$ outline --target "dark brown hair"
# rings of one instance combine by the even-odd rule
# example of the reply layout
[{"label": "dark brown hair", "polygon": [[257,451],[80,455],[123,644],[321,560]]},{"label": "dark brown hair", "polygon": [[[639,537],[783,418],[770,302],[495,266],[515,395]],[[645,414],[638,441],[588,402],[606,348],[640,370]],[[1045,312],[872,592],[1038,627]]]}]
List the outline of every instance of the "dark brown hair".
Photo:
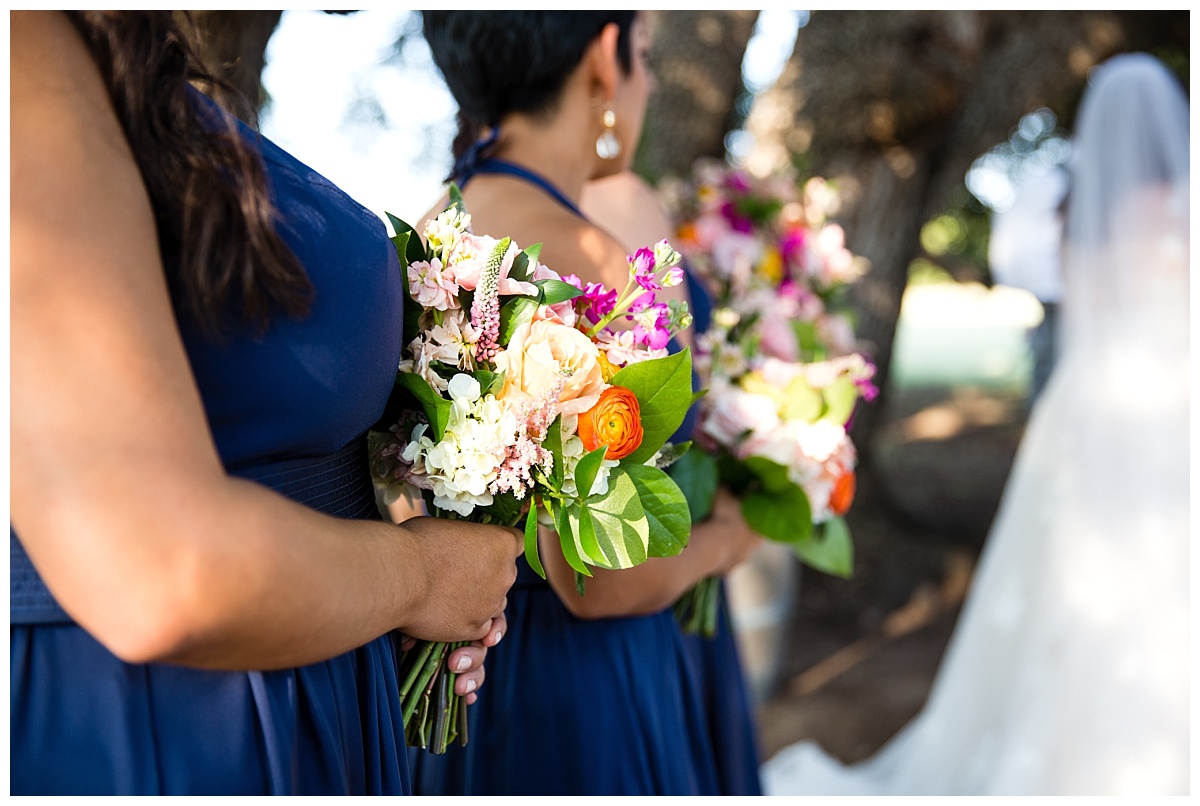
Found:
[{"label": "dark brown hair", "polygon": [[67,15],[84,40],[98,66],[152,202],[164,263],[178,263],[170,278],[177,306],[182,307],[202,330],[214,336],[238,319],[263,331],[276,311],[299,317],[308,312],[314,290],[306,273],[275,227],[277,213],[270,199],[260,155],[240,136],[236,120],[219,104],[212,113],[189,97],[188,83],[195,83],[220,103],[235,97],[237,92],[206,70],[179,19],[169,11],[67,11]]}]

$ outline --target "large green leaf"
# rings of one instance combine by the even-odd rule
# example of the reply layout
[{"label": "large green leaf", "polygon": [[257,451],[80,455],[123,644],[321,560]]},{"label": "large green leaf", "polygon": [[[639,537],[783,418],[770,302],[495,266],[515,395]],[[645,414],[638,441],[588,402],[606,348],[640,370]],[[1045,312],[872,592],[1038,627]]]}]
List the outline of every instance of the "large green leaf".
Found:
[{"label": "large green leaf", "polygon": [[843,518],[835,517],[816,527],[811,537],[807,540],[794,544],[794,551],[803,562],[819,571],[843,578],[849,578],[853,572],[853,546],[849,529]]},{"label": "large green leaf", "polygon": [[397,372],[396,385],[410,392],[420,403],[430,425],[431,437],[435,443],[441,441],[448,423],[452,404],[436,392],[423,377],[414,373],[404,372]]},{"label": "large green leaf", "polygon": [[621,460],[624,465],[643,464],[680,428],[692,401],[692,367],[690,351],[686,348],[678,353],[629,365],[616,373],[612,379],[611,384],[629,388],[638,399],[643,429],[642,446]]},{"label": "large green leaf", "polygon": [[690,534],[692,521],[688,514],[687,501],[679,487],[664,471],[654,467],[643,465],[628,465],[621,468],[633,482],[646,516],[649,529],[648,557],[667,557],[677,555],[686,547]]},{"label": "large green leaf", "polygon": [[742,513],[749,527],[765,538],[793,545],[809,539],[812,529],[811,508],[807,497],[801,488],[793,484],[790,489],[769,492],[759,491],[748,494],[742,501]]},{"label": "large green leaf", "polygon": [[697,449],[693,449],[684,454],[667,469],[667,473],[679,487],[687,503],[692,523],[699,523],[710,515],[718,484],[718,469],[716,460],[710,455]]},{"label": "large green leaf", "polygon": [[595,529],[595,536],[605,562],[594,563],[605,568],[626,568],[634,566],[646,561],[649,542],[649,525],[634,483],[621,466],[610,471],[608,491],[603,495],[593,496],[585,501]]}]

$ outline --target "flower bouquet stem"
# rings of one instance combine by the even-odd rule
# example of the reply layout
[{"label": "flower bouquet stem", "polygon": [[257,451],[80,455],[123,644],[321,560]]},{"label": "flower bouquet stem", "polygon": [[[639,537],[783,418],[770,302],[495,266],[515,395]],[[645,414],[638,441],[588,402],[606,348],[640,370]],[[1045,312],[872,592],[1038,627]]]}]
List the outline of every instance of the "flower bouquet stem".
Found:
[{"label": "flower bouquet stem", "polygon": [[469,642],[443,642],[420,641],[405,655],[400,668],[401,687],[399,691],[407,744],[438,754],[444,753],[451,742],[457,740],[460,745],[466,745],[468,736],[465,704],[453,689],[456,674],[447,669],[446,660],[451,652]]},{"label": "flower bouquet stem", "polygon": [[674,612],[685,634],[699,634],[706,638],[712,638],[716,635],[718,618],[718,607],[721,588],[721,577],[713,576],[702,579],[680,597],[674,607]]}]

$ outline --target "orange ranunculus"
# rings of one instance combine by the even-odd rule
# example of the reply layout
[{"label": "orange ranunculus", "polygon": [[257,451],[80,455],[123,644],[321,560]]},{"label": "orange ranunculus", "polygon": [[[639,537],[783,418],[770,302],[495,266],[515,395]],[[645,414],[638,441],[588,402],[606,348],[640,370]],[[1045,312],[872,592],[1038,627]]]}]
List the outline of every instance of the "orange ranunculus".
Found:
[{"label": "orange ranunculus", "polygon": [[625,387],[611,386],[603,391],[596,405],[579,416],[577,434],[588,451],[595,450],[602,445],[607,445],[606,459],[617,460],[629,455],[640,447],[643,437],[643,430],[640,420],[640,406],[634,393]]},{"label": "orange ranunculus", "polygon": [[854,471],[848,470],[836,479],[830,498],[829,505],[832,512],[838,516],[844,515],[850,507],[855,494],[856,484],[856,477]]}]

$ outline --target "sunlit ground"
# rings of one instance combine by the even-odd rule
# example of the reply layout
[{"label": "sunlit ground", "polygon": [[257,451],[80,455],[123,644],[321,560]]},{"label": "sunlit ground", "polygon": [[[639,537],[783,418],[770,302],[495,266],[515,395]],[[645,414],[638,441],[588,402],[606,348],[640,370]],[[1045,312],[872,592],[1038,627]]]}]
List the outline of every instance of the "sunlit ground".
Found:
[{"label": "sunlit ground", "polygon": [[976,283],[941,283],[910,286],[905,293],[892,358],[892,383],[900,387],[936,385],[972,385],[1007,388],[1019,392],[1028,388],[1031,360],[1026,341],[1026,331],[1041,321],[1042,309],[1036,298],[1024,290],[1003,286],[988,288]]}]

